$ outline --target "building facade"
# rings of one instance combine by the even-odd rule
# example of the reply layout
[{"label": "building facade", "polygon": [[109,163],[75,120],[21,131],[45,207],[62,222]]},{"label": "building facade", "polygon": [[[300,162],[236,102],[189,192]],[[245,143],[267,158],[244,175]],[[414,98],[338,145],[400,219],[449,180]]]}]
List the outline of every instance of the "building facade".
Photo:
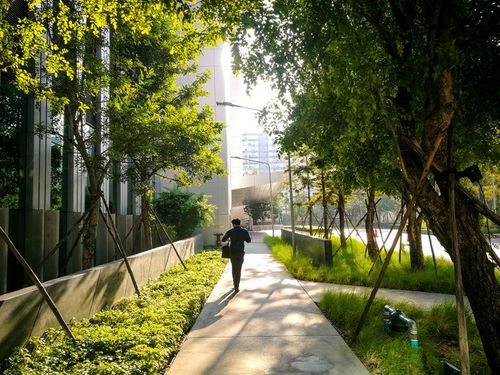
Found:
[{"label": "building facade", "polygon": [[[278,157],[279,147],[274,143],[272,138],[268,135],[263,133],[253,132],[249,133],[246,132],[241,134],[242,157],[248,159],[257,160],[261,162],[270,164],[271,172],[279,172],[285,170],[285,161]],[[243,175],[262,174],[267,174],[268,170],[266,165],[257,163],[247,160],[243,160]]]},{"label": "building facade", "polygon": [[[51,279],[82,270],[82,241],[80,233],[82,216],[89,205],[88,177],[83,166],[82,159],[71,140],[73,136],[72,129],[64,117],[52,114],[46,100],[39,101],[15,88],[12,76],[2,70],[0,74],[0,225],[42,281]],[[119,231],[127,233],[139,213],[131,182],[117,178],[104,180],[101,188]],[[19,289],[30,284],[30,280],[18,261],[9,251],[5,243],[0,240],[0,294]],[[114,244],[103,221],[99,220],[97,227],[97,249],[94,255],[93,264],[98,265],[116,259]],[[85,125],[106,133],[106,119],[102,116],[109,90],[103,90],[95,99],[95,111],[85,114]],[[22,1],[13,1],[6,17],[12,25],[27,14],[26,4]],[[133,232],[125,243],[128,253],[143,251],[140,232]],[[104,46],[96,50],[96,56],[105,64],[109,63],[109,48]],[[94,145],[90,152],[94,155],[105,152],[106,144],[102,142]],[[44,71],[44,56],[38,56],[35,72]],[[48,85],[49,78],[39,75],[40,85]]]}]

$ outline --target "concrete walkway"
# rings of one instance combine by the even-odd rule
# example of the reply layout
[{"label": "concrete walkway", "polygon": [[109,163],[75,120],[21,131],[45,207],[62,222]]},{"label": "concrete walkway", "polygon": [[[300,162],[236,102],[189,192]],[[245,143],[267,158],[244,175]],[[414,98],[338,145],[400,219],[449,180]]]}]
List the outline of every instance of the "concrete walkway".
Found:
[{"label": "concrete walkway", "polygon": [[257,374],[274,375],[301,374],[305,375],[368,374],[366,369],[314,303],[298,281],[290,276],[283,265],[273,259],[268,250],[266,245],[262,243],[263,234],[254,232],[252,236],[252,243],[247,245],[239,294],[233,294],[230,263],[215,287],[196,322],[167,373],[171,375],[227,375],[248,375]]},{"label": "concrete walkway", "polygon": [[[424,309],[430,309],[433,305],[445,302],[451,302],[455,303],[455,295],[444,294],[405,290],[380,288],[377,293],[376,298],[385,298],[397,302],[403,302],[412,303]],[[373,289],[372,287],[368,287],[336,284],[317,282],[307,281],[300,280],[299,283],[305,289],[309,295],[315,302],[319,302],[323,294],[328,291],[361,294],[370,294]],[[465,304],[470,310],[470,303],[465,295]]]}]

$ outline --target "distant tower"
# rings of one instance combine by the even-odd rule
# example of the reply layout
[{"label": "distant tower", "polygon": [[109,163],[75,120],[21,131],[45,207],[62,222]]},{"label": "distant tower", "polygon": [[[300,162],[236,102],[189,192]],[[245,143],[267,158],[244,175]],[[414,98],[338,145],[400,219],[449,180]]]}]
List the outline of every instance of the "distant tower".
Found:
[{"label": "distant tower", "polygon": [[[263,162],[269,163],[271,168],[271,172],[283,171],[285,166],[285,161],[280,159],[278,155],[278,146],[274,144],[272,139],[268,134],[254,132],[252,133],[243,133],[241,137],[242,153],[242,157],[244,158],[256,160]],[[243,160],[243,175],[262,174],[267,173],[267,167],[263,164],[258,164]]]}]

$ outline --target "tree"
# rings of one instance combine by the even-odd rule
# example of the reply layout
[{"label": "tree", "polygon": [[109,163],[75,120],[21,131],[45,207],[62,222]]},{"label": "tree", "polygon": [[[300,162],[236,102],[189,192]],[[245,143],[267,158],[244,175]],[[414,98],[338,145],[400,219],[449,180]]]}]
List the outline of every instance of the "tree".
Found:
[{"label": "tree", "polygon": [[11,208],[18,208],[19,200],[19,186],[20,152],[16,140],[22,131],[20,122],[21,116],[21,112],[24,102],[21,93],[13,88],[8,81],[0,83],[0,89],[2,93],[0,97],[0,124],[5,125],[0,128],[0,207]]},{"label": "tree", "polygon": [[207,196],[202,194],[198,195],[189,191],[176,188],[163,192],[162,191],[154,201],[154,206],[162,223],[174,228],[176,234],[178,239],[184,239],[192,236],[196,228],[200,228],[205,225],[209,225],[213,222],[213,218],[215,206],[208,204]]},{"label": "tree", "polygon": [[[401,2],[394,1],[268,2],[243,22],[245,27],[249,24],[253,27],[251,45],[242,57],[249,82],[259,75],[272,76],[277,86],[291,94],[328,85],[341,106],[336,105],[349,132],[361,126],[392,139],[392,160],[399,160],[403,184],[416,198],[417,204],[429,220],[430,227],[455,261],[451,239],[447,175],[457,166],[466,166],[473,161],[498,163],[498,134],[500,93],[494,88],[500,81],[498,31],[499,8],[496,3],[484,1],[465,1]],[[458,247],[464,283],[492,372],[500,372],[500,288],[494,274],[495,267],[488,255],[488,245],[480,229],[479,213],[498,223],[500,219],[459,184],[456,193],[456,216],[451,219],[459,222]],[[427,179],[422,179],[425,163],[431,160],[431,173]],[[239,38],[240,44],[245,47],[249,39]],[[372,121],[376,114],[381,121]],[[472,138],[466,134],[481,135]]]},{"label": "tree", "polygon": [[[110,130],[114,157],[119,163],[125,155],[131,163],[126,165],[123,175],[134,181],[134,188],[141,198],[141,222],[144,229],[147,248],[151,248],[150,208],[153,192],[151,179],[156,174],[168,170],[168,178],[185,185],[208,180],[215,174],[223,174],[222,161],[218,156],[223,125],[215,121],[210,106],[199,107],[198,98],[207,94],[202,88],[208,78],[208,73],[196,74],[197,65],[192,63],[201,52],[201,47],[207,45],[215,36],[216,32],[195,28],[196,17],[188,21],[176,14],[170,14],[164,9],[152,24],[150,33],[136,36],[133,30],[119,28],[112,44],[112,75],[111,84],[114,94],[110,101]],[[186,75],[191,75],[190,83],[181,86],[176,83],[182,78],[187,81]]]},{"label": "tree", "polygon": [[262,222],[269,217],[271,212],[270,209],[270,202],[263,202],[243,201],[244,208],[244,212],[248,214],[252,218],[253,224],[256,224]]},{"label": "tree", "polygon": [[[165,35],[160,33],[161,22],[172,22],[168,30],[178,36],[177,42],[164,57],[174,57],[186,61],[205,46],[214,44],[231,32],[235,21],[244,9],[253,7],[252,1],[241,1],[230,6],[217,0],[204,1],[194,6],[190,0],[140,2],[133,0],[112,0],[104,2],[95,0],[69,0],[41,1],[31,0],[23,3],[23,15],[12,21],[10,15],[12,10],[10,1],[1,0],[0,5],[0,69],[12,75],[15,87],[25,93],[33,95],[38,101],[47,100],[54,119],[48,131],[64,139],[63,157],[66,164],[74,164],[75,150],[88,177],[88,206],[84,215],[83,235],[84,239],[83,264],[84,268],[92,266],[95,252],[99,202],[103,197],[101,186],[108,175],[111,163],[108,146],[110,141],[106,118],[109,89],[113,93],[114,87],[110,87],[111,80],[108,55],[111,39],[119,41],[126,35],[137,53],[138,41],[150,42]],[[119,72],[122,77],[132,74],[131,81],[146,77],[151,80],[151,66],[141,65],[129,54],[133,65]],[[187,124],[206,123],[211,115],[206,108],[197,113],[197,120],[193,120],[194,111],[184,111],[178,115],[188,120]],[[194,151],[189,163],[203,169],[212,159],[209,149],[204,149],[205,157]],[[151,110],[162,108],[154,94],[145,115],[151,118]],[[119,52],[126,54],[128,46]],[[201,81],[191,87],[196,90]],[[124,161],[125,156],[119,157],[114,159]],[[207,137],[214,133],[207,130]],[[173,39],[167,37],[166,44]],[[141,46],[148,49],[148,43]],[[195,92],[189,98],[197,97]],[[135,116],[135,122],[141,116]]]},{"label": "tree", "polygon": [[[155,12],[155,5],[115,0],[104,3],[91,0],[76,1],[70,0],[54,1],[28,1],[24,9],[25,13],[13,22],[7,22],[3,11],[0,26],[1,43],[7,48],[2,50],[1,61],[2,70],[12,75],[15,86],[26,94],[32,94],[38,102],[47,100],[52,116],[51,124],[42,124],[41,132],[48,132],[64,140],[63,157],[68,164],[75,164],[74,149],[78,153],[87,174],[89,201],[83,220],[83,249],[82,259],[83,269],[94,265],[99,204],[102,194],[101,186],[108,172],[109,160],[106,150],[107,132],[103,109],[106,105],[103,90],[109,86],[108,63],[104,52],[109,46],[109,31],[115,27],[118,21],[139,33],[149,33],[150,24]],[[68,200],[63,197],[63,207]]]}]

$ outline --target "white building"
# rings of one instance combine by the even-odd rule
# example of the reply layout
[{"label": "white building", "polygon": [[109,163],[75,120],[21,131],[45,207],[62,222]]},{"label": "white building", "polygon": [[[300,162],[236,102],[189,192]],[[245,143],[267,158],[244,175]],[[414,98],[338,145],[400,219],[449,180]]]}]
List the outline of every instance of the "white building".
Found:
[{"label": "white building", "polygon": [[[205,86],[208,96],[200,98],[200,105],[210,105],[214,110],[216,121],[223,122],[226,126],[222,133],[222,148],[219,155],[223,160],[228,175],[218,176],[199,187],[189,187],[191,191],[205,194],[209,196],[209,203],[217,206],[213,225],[203,230],[205,244],[215,244],[216,233],[222,233],[230,228],[231,219],[237,217],[246,222],[242,201],[247,200],[268,200],[270,195],[269,173],[266,165],[255,163],[249,166],[253,168],[252,173],[245,173],[246,161],[232,157],[245,157],[254,155],[246,153],[242,133],[255,130],[257,142],[251,142],[259,150],[259,154],[253,159],[270,163],[272,174],[271,178],[273,195],[279,192],[283,179],[283,162],[277,158],[277,149],[267,135],[258,132],[257,110],[228,106],[227,103],[237,104],[243,107],[262,108],[268,99],[259,94],[257,99],[262,101],[258,103],[246,93],[246,88],[242,78],[234,75],[231,70],[231,56],[229,46],[220,44],[217,48],[205,49],[198,62],[200,71],[209,70],[213,74]],[[160,192],[169,187],[168,183],[155,179],[156,192]],[[252,174],[253,176],[242,176]]]}]

